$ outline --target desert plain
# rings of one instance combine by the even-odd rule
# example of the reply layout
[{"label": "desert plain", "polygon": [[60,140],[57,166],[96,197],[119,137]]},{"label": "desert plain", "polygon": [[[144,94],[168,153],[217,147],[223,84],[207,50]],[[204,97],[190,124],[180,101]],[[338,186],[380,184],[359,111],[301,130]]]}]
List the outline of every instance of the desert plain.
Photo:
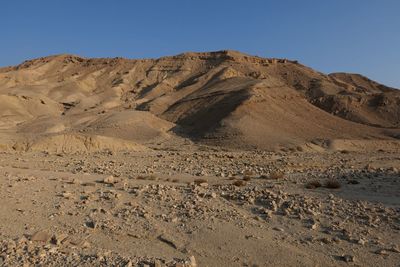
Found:
[{"label": "desert plain", "polygon": [[0,68],[0,266],[336,266],[400,266],[400,91],[378,83],[358,74],[341,73],[323,74],[294,60],[257,57],[229,50],[205,53],[188,53],[156,59],[86,58],[70,55],[57,55],[25,61],[17,66]]}]

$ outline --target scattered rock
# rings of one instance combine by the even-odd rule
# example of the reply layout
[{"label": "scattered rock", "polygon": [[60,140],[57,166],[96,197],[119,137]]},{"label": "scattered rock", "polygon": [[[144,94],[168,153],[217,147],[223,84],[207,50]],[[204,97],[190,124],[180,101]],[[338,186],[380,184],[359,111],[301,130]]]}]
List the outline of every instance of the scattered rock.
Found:
[{"label": "scattered rock", "polygon": [[182,247],[174,238],[169,235],[164,233],[159,236],[158,237],[159,240],[165,243],[178,250],[180,250]]},{"label": "scattered rock", "polygon": [[86,227],[93,229],[95,229],[97,226],[96,222],[92,221],[87,221],[85,224]]},{"label": "scattered rock", "polygon": [[375,251],[375,254],[387,256],[385,255],[389,255],[389,253],[387,249],[379,249]]},{"label": "scattered rock", "polygon": [[60,195],[63,195],[61,196],[67,199],[69,199],[74,195],[70,192],[64,192]]},{"label": "scattered rock", "polygon": [[355,257],[352,255],[347,254],[340,256],[341,260],[342,260],[349,263],[349,262],[353,262],[355,261]]},{"label": "scattered rock", "polygon": [[55,245],[60,245],[64,243],[68,238],[68,235],[66,234],[60,234],[56,235],[52,235],[54,236],[51,238],[51,243],[53,243]]},{"label": "scattered rock", "polygon": [[39,242],[46,243],[50,240],[51,236],[47,231],[38,231],[31,236],[30,240],[34,242]]},{"label": "scattered rock", "polygon": [[103,179],[103,182],[104,184],[113,185],[117,182],[115,178],[113,177],[115,176],[107,176],[107,177]]},{"label": "scattered rock", "polygon": [[208,181],[205,179],[195,179],[194,182],[195,184],[200,186],[203,185],[208,185]]}]

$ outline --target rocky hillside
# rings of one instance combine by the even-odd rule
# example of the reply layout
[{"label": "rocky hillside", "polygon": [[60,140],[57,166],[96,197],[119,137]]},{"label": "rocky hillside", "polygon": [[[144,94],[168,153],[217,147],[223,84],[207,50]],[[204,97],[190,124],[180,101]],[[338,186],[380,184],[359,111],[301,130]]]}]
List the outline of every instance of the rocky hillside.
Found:
[{"label": "rocky hillside", "polygon": [[28,150],[34,148],[59,150],[58,142],[63,144],[62,150],[70,150],[71,146],[83,147],[88,150],[137,148],[142,150],[146,146],[176,145],[191,142],[230,147],[271,149],[325,144],[337,139],[393,139],[397,137],[400,120],[400,91],[377,83],[361,75],[341,73],[326,75],[302,65],[296,61],[255,57],[232,51],[219,51],[206,53],[186,53],[175,56],[156,59],[129,60],[120,58],[106,59],[88,59],[70,55],[58,55],[26,61],[17,66],[0,69],[0,147]]}]

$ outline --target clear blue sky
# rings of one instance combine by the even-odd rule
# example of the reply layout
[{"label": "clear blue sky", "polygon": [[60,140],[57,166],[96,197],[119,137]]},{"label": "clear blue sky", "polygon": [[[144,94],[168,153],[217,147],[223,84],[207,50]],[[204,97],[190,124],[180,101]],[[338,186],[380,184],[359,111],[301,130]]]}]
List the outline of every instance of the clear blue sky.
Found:
[{"label": "clear blue sky", "polygon": [[177,54],[186,51],[205,51],[231,49],[266,57],[284,57],[295,59],[325,73],[341,71],[362,73],[383,83],[400,88],[400,0],[394,0],[253,0],[161,0],[157,1],[111,0],[106,1],[100,0],[6,0],[1,2],[0,11],[0,66],[13,65],[27,59],[54,54],[70,53],[88,57],[112,57],[143,58]]}]

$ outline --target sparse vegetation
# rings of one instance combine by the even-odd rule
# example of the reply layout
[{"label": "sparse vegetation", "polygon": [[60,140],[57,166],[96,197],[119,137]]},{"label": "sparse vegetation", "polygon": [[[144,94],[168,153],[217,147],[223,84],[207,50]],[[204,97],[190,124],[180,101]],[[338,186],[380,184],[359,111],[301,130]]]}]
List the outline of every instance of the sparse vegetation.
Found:
[{"label": "sparse vegetation", "polygon": [[147,175],[147,180],[152,180],[150,181],[158,180],[157,176],[153,175],[149,175],[148,177]]},{"label": "sparse vegetation", "polygon": [[350,180],[349,179],[348,184],[353,184],[353,185],[361,183],[359,181],[352,179],[354,180]]},{"label": "sparse vegetation", "polygon": [[341,183],[337,180],[329,180],[325,183],[325,187],[331,189],[337,189],[341,187]]},{"label": "sparse vegetation", "polygon": [[197,179],[195,179],[194,182],[196,185],[199,185],[203,183],[207,183],[209,182],[205,179],[199,178]]},{"label": "sparse vegetation", "polygon": [[251,177],[249,176],[244,176],[243,179],[245,181],[250,181],[251,179]]},{"label": "sparse vegetation", "polygon": [[323,185],[319,182],[320,181],[314,180],[309,182],[304,186],[308,189],[313,189],[321,187]]},{"label": "sparse vegetation", "polygon": [[158,177],[154,175],[148,175],[146,176],[140,175],[135,179],[140,180],[150,180],[155,181],[153,180],[158,180]]},{"label": "sparse vegetation", "polygon": [[246,176],[253,176],[254,174],[254,172],[250,170],[247,170],[243,172],[243,175]]},{"label": "sparse vegetation", "polygon": [[246,181],[250,181],[251,179],[255,174],[252,170],[245,170],[243,173],[243,180]]},{"label": "sparse vegetation", "polygon": [[238,187],[245,186],[246,185],[246,181],[242,180],[236,180],[238,181],[234,181],[233,184],[233,185]]},{"label": "sparse vegetation", "polygon": [[269,180],[270,179],[274,180],[281,179],[283,178],[285,174],[281,171],[273,171],[275,172],[271,172],[269,176]]}]

